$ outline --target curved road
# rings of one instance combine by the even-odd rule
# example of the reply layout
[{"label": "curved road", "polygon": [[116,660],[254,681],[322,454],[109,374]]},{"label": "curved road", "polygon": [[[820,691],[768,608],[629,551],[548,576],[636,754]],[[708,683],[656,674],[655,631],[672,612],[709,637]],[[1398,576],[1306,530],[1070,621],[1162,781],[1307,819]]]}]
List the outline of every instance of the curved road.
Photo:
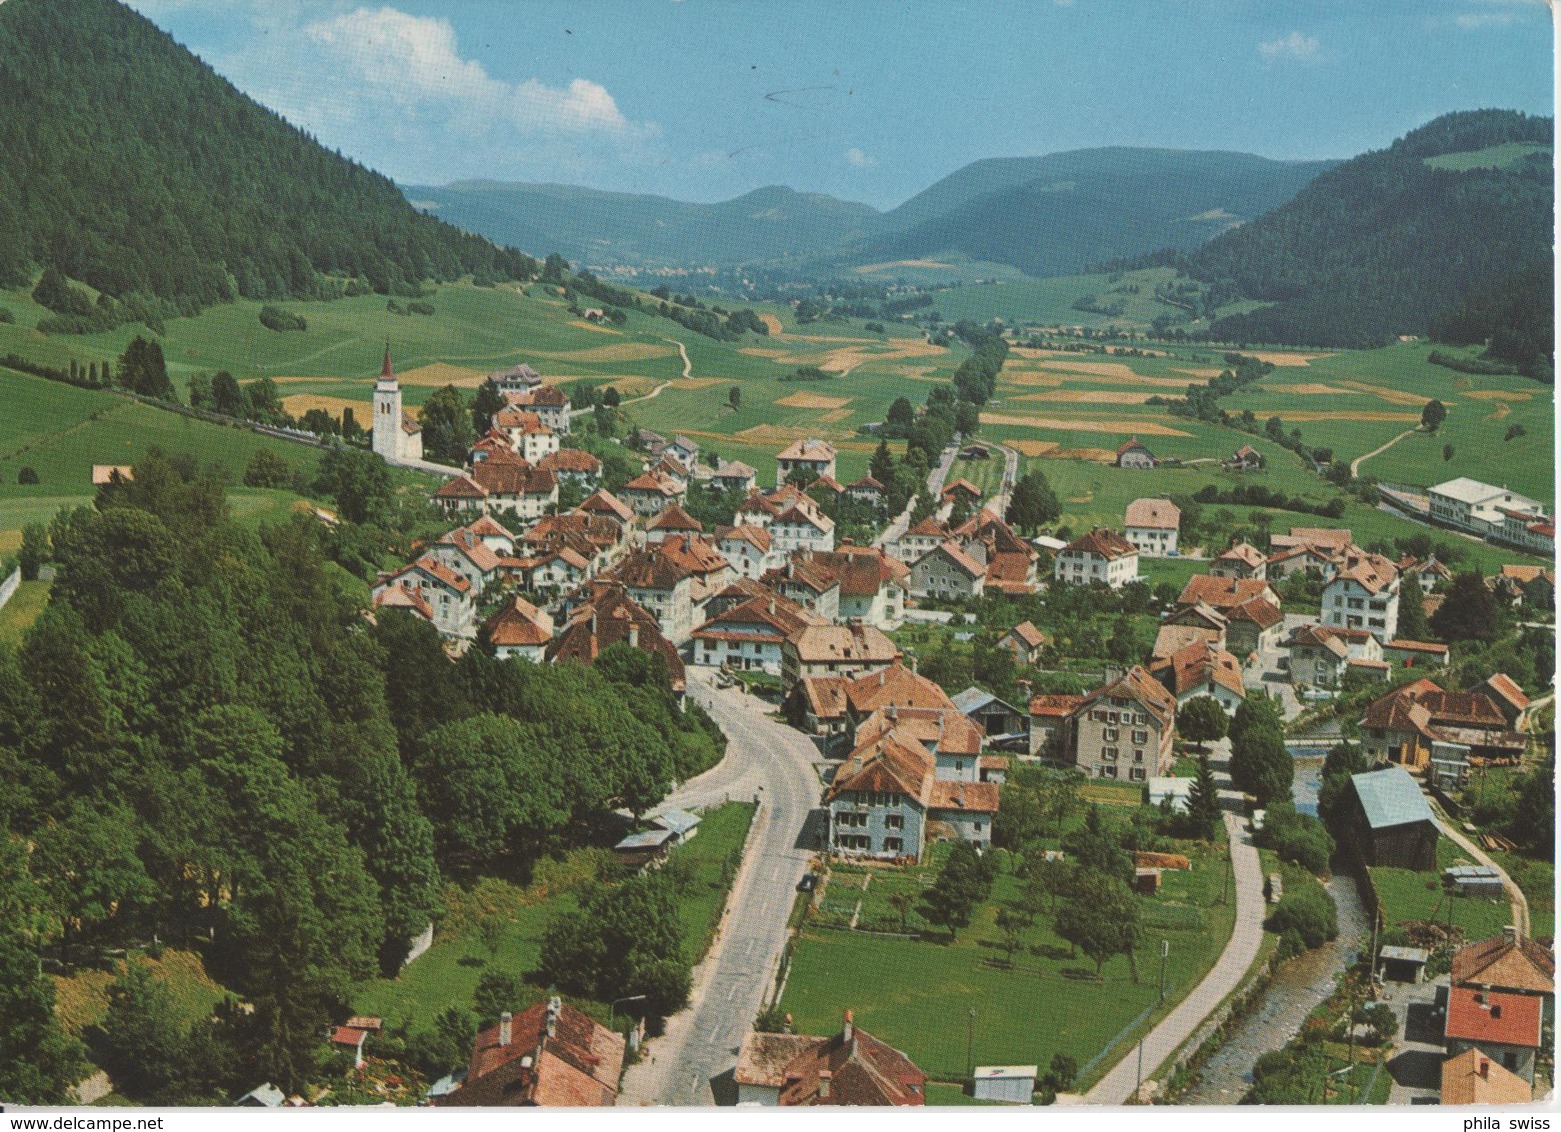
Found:
[{"label": "curved road", "polygon": [[1351,476],[1357,476],[1360,465],[1367,460],[1380,454],[1407,437],[1421,430],[1415,428],[1399,434],[1377,448],[1358,457],[1350,463]]},{"label": "curved road", "polygon": [[[695,973],[690,1007],[668,1020],[666,1034],[647,1043],[641,1060],[625,1072],[618,1101],[620,1105],[711,1105],[718,1100],[711,1084],[733,1069],[741,1042],[768,997],[787,937],[787,923],[797,886],[812,853],[804,846],[804,830],[820,798],[820,781],[813,764],[822,760],[807,737],[767,716],[767,704],[738,690],[716,690],[708,683],[710,670],[690,668],[690,691],[728,736],[728,753],[719,765],[673,792],[664,805],[703,806],[729,799],[760,797],[759,808],[715,943]],[[719,1099],[733,1103],[731,1092]]]}]

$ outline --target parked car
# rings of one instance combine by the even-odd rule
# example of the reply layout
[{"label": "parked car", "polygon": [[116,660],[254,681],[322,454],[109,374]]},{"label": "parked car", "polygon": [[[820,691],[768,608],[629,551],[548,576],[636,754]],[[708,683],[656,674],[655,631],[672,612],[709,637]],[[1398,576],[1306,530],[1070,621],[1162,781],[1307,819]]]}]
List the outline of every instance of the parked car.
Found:
[{"label": "parked car", "polygon": [[819,878],[817,874],[810,872],[804,875],[798,883],[797,888],[798,892],[808,893],[814,891],[818,884]]}]

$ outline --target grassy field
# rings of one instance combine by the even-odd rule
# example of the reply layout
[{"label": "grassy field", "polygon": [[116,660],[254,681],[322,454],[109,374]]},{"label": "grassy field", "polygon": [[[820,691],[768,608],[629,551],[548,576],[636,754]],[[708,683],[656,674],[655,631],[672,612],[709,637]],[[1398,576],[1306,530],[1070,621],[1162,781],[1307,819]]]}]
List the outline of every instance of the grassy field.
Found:
[{"label": "grassy field", "polygon": [[[1018,895],[1019,881],[1006,873],[998,878],[995,891],[953,943],[940,931],[920,941],[807,926],[798,938],[781,1007],[794,1015],[799,1033],[832,1033],[843,1009],[851,1008],[862,1028],[905,1052],[937,1081],[954,1082],[966,1076],[967,1020],[973,1008],[973,1054],[976,1064],[1048,1064],[1054,1051],[1072,1054],[1083,1067],[1113,1044],[1120,1050],[1205,974],[1232,930],[1233,904],[1219,904],[1222,848],[1192,851],[1197,861],[1190,872],[1167,873],[1161,895],[1143,899],[1144,933],[1137,951],[1137,980],[1121,957],[1106,965],[1103,981],[1095,982],[1092,962],[1070,956],[1069,946],[1052,932],[1048,916],[1027,933],[1012,969],[1005,965],[994,921],[999,906]],[[921,883],[924,869],[890,879],[876,877],[867,892],[880,889],[886,916],[898,919],[886,900],[891,885]],[[1157,1008],[1159,940],[1170,940],[1166,1008]],[[1083,1074],[1082,1089],[1109,1068],[1108,1056]]]},{"label": "grassy field", "polygon": [[[1451,840],[1444,837],[1438,840],[1437,851],[1438,872],[1372,867],[1369,871],[1382,905],[1385,925],[1392,926],[1408,921],[1431,920],[1446,923],[1449,918],[1449,899],[1442,890],[1440,870],[1451,865],[1472,863]],[[1451,923],[1461,929],[1465,941],[1483,939],[1500,934],[1502,927],[1510,921],[1510,907],[1505,899],[1461,897],[1451,899]]]},{"label": "grassy field", "polygon": [[[229,993],[208,976],[199,955],[189,951],[167,949],[158,960],[137,954],[129,961],[148,965],[155,980],[164,984],[170,991],[175,1009],[181,1020],[187,1024],[208,1018],[217,1004]],[[118,975],[116,971],[89,970],[56,979],[56,1010],[66,1031],[77,1035],[103,1021],[108,1009],[108,988]]]},{"label": "grassy field", "polygon": [[[573,890],[555,891],[542,881],[529,890],[511,890],[498,907],[504,930],[491,948],[465,923],[437,933],[435,945],[394,978],[371,980],[359,987],[353,1002],[354,1011],[384,1017],[388,1026],[406,1025],[415,1030],[428,1024],[448,1006],[469,1006],[481,974],[489,966],[525,976],[536,970],[547,925],[555,915],[576,905]],[[697,837],[674,851],[674,858],[689,867],[689,884],[679,896],[679,912],[692,963],[705,953],[718,923],[730,883],[729,861],[739,852],[754,810],[752,804],[730,803],[706,814]],[[515,1005],[519,1011],[547,998],[547,987],[528,983],[527,1000]],[[572,1003],[606,1023],[608,1004],[571,999]]]},{"label": "grassy field", "polygon": [[22,583],[15,594],[0,610],[0,644],[19,645],[24,632],[42,612],[48,600],[51,583],[44,581],[27,581]]}]

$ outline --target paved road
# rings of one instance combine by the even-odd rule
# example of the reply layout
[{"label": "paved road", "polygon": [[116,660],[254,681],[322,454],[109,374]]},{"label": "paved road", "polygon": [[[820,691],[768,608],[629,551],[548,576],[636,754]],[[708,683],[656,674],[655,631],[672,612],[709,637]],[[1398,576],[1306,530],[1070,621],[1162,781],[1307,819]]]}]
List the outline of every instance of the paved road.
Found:
[{"label": "paved road", "polygon": [[796,884],[806,870],[810,852],[800,846],[810,816],[819,804],[820,784],[813,763],[820,761],[815,747],[802,734],[767,717],[765,703],[736,690],[714,690],[708,682],[711,669],[690,669],[690,691],[729,736],[728,752],[721,764],[677,790],[668,801],[674,805],[701,805],[758,794],[762,801],[717,939],[695,974],[691,1006],[668,1021],[666,1034],[647,1044],[644,1059],[625,1072],[619,1105],[707,1105],[735,1100],[726,1090],[712,1091],[735,1065],[738,1048],[769,993],[784,944]]},{"label": "paved road", "polygon": [[1013,489],[1017,481],[1020,453],[1015,449],[993,442],[992,446],[1001,450],[1005,456],[1005,467],[1000,489],[986,506],[997,514],[1001,518],[1006,519]]},{"label": "paved road", "polygon": [[[1263,879],[1259,855],[1241,817],[1227,813],[1225,821],[1230,841],[1236,901],[1236,921],[1232,935],[1208,976],[1143,1039],[1143,1068],[1147,1078],[1178,1049],[1241,982],[1258,953],[1262,941],[1264,912]],[[1126,1104],[1136,1092],[1138,1081],[1138,1049],[1136,1045],[1124,1051],[1124,1056],[1086,1096],[1086,1103],[1104,1105]]]},{"label": "paved road", "polygon": [[[959,446],[959,438],[956,434],[954,441],[942,454],[938,465],[929,471],[927,488],[931,498],[936,499],[957,455]],[[898,540],[907,528],[915,503],[914,498],[907,502],[905,510],[890,523],[873,541],[873,546],[882,548]]]}]

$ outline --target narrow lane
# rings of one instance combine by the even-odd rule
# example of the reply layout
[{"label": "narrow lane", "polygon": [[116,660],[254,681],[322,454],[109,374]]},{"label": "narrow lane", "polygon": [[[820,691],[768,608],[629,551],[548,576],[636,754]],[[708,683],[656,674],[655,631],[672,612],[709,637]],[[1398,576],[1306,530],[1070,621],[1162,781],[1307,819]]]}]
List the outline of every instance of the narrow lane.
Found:
[{"label": "narrow lane", "polygon": [[722,764],[686,784],[669,798],[670,804],[703,805],[731,798],[760,798],[760,807],[713,949],[695,972],[690,1006],[668,1021],[665,1035],[648,1043],[642,1060],[625,1071],[619,1105],[706,1105],[733,1102],[728,1079],[742,1041],[770,990],[787,937],[786,925],[797,886],[811,853],[800,845],[809,816],[819,802],[818,754],[809,739],[766,716],[767,704],[738,690],[717,690],[709,685],[709,672],[690,668],[690,690],[727,735],[730,748]]}]

